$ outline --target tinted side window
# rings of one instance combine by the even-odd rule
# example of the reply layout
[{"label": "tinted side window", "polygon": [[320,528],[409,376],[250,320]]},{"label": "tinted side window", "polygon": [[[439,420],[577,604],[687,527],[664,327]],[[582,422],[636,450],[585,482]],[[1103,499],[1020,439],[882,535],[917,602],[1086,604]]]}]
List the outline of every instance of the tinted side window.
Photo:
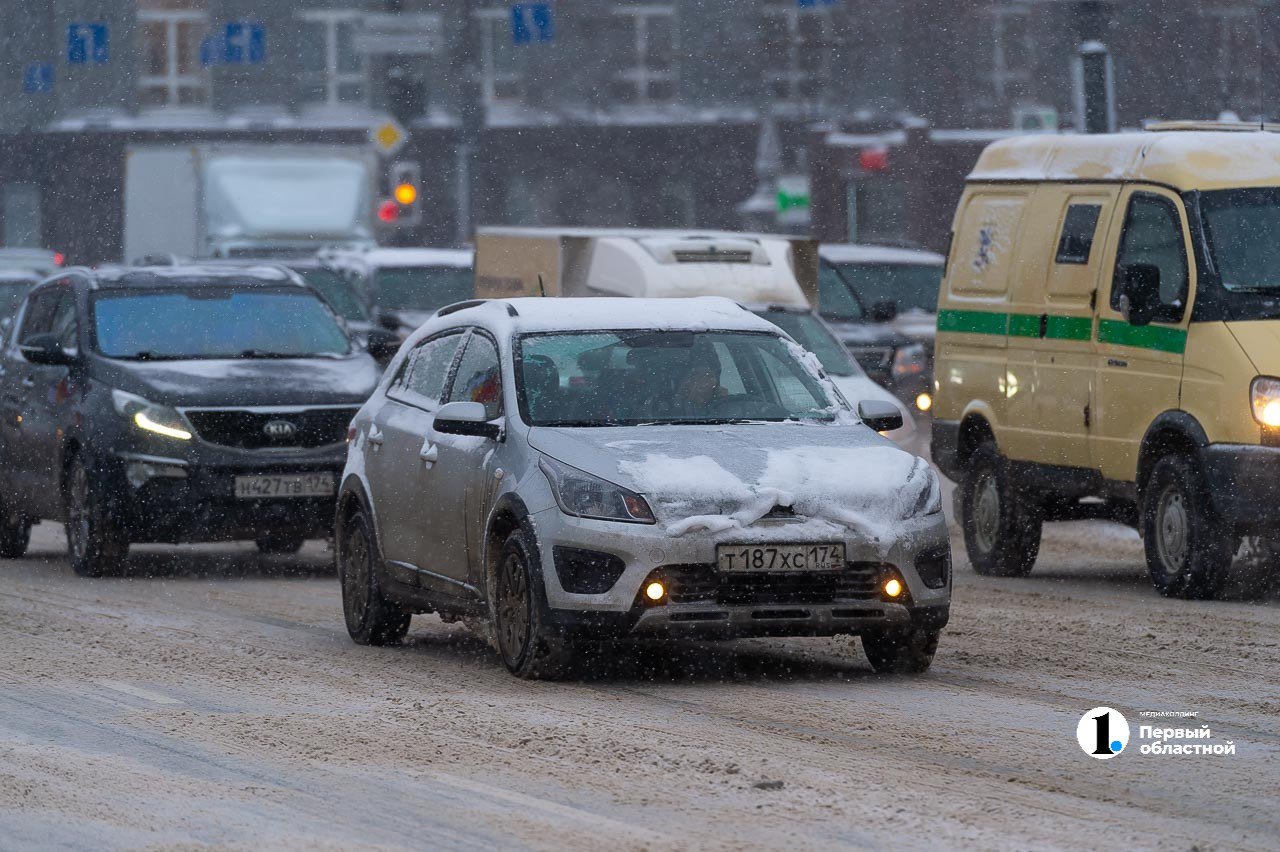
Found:
[{"label": "tinted side window", "polygon": [[78,335],[77,316],[74,293],[69,289],[64,289],[55,309],[51,325],[51,332],[57,335],[59,344],[65,349],[74,350],[78,348]]},{"label": "tinted side window", "polygon": [[1113,309],[1120,310],[1120,297],[1122,293],[1123,269],[1134,264],[1147,264],[1156,266],[1160,271],[1160,294],[1164,308],[1155,319],[1166,322],[1176,322],[1181,319],[1188,289],[1188,271],[1180,219],[1176,207],[1168,199],[1147,195],[1135,195],[1130,202],[1118,255],[1110,302]]},{"label": "tinted side window", "polygon": [[19,344],[26,344],[36,335],[48,333],[53,330],[54,317],[62,297],[62,291],[54,286],[34,293],[29,301],[18,340]]},{"label": "tinted side window", "polygon": [[1083,204],[1068,206],[1055,259],[1056,263],[1088,264],[1101,209],[1101,205]]},{"label": "tinted side window", "polygon": [[399,378],[393,388],[393,394],[406,397],[409,401],[432,408],[439,405],[447,377],[459,344],[463,337],[462,333],[454,333],[432,339],[420,344],[407,358]]},{"label": "tinted side window", "polygon": [[485,405],[486,415],[490,420],[501,415],[502,409],[501,376],[499,354],[493,342],[487,337],[478,333],[472,335],[459,362],[447,402],[464,401],[480,402]]}]

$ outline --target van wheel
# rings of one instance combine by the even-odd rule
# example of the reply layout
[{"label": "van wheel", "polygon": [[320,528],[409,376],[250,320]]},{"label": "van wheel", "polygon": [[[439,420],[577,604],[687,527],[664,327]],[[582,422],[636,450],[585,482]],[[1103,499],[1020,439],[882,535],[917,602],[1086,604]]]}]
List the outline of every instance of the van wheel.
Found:
[{"label": "van wheel", "polygon": [[539,561],[524,531],[516,530],[509,535],[501,552],[494,584],[492,614],[498,649],[505,665],[512,674],[525,679],[558,679],[567,675],[572,666],[574,648],[571,640],[552,629],[547,623],[545,598]]},{"label": "van wheel", "polygon": [[31,523],[20,516],[13,516],[0,504],[0,558],[9,559],[21,558],[26,552],[30,541]]},{"label": "van wheel", "polygon": [[114,575],[120,572],[129,549],[129,544],[126,534],[110,516],[104,501],[100,486],[93,482],[89,469],[82,455],[78,454],[72,457],[67,469],[64,486],[66,506],[65,524],[69,555],[73,570],[78,576],[94,578]]},{"label": "van wheel", "polygon": [[1170,597],[1197,599],[1211,598],[1216,594],[1234,555],[1233,540],[1225,524],[1212,508],[1206,486],[1194,464],[1183,455],[1171,454],[1159,459],[1152,471],[1143,490],[1142,527],[1147,564],[1154,585],[1161,594]]},{"label": "van wheel", "polygon": [[344,618],[350,636],[357,644],[379,646],[398,643],[405,637],[410,624],[412,614],[394,601],[387,598],[381,587],[380,563],[371,527],[363,511],[357,511],[339,528],[336,543],[338,570],[342,593]]},{"label": "van wheel", "polygon": [[937,648],[941,630],[917,626],[905,631],[865,634],[861,637],[864,653],[874,669],[880,673],[904,674],[923,673],[929,669]]},{"label": "van wheel", "polygon": [[1042,530],[1041,508],[1021,497],[1010,485],[1006,467],[993,442],[987,441],[981,445],[971,454],[961,487],[961,518],[968,557],[976,572],[988,576],[1026,576],[1031,570],[1038,554]]}]

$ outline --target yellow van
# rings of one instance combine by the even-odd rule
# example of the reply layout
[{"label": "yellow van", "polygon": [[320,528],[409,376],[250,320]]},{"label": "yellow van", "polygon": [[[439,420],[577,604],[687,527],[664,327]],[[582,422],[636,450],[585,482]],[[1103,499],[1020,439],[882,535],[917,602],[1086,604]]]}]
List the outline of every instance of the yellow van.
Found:
[{"label": "yellow van", "polygon": [[1013,138],[988,146],[969,178],[955,217],[939,304],[933,454],[938,467],[960,484],[959,503],[968,553],[977,572],[996,575],[1025,575],[1035,563],[1043,521],[1103,517],[1132,523],[1142,533],[1151,578],[1163,595],[1213,597],[1243,535],[1270,537],[1280,521],[1280,135],[1250,127],[1183,123],[1160,124],[1143,133]]}]

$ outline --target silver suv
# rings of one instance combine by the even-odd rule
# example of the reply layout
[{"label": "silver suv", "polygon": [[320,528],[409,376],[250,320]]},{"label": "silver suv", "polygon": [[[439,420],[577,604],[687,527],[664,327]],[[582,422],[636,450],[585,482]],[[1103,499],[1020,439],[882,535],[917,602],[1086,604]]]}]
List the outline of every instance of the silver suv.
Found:
[{"label": "silver suv", "polygon": [[339,494],[336,551],[348,632],[362,644],[400,641],[414,613],[432,612],[482,628],[514,675],[533,678],[563,675],[582,646],[629,635],[656,634],[712,637],[859,634],[870,662],[878,671],[926,670],[950,610],[951,562],[937,479],[927,464],[876,433],[902,425],[900,410],[883,403],[863,403],[855,414],[812,357],[774,326],[726,299],[629,300],[582,298],[470,302],[446,307],[408,339],[351,425],[349,455]]}]

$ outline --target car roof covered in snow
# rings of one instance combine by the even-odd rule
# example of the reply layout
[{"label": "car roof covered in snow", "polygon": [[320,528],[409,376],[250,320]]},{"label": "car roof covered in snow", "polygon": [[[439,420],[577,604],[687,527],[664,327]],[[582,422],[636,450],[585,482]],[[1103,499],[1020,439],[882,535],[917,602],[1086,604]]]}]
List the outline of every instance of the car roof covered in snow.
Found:
[{"label": "car roof covered in snow", "polygon": [[619,298],[613,297],[548,298],[531,297],[467,302],[445,307],[414,334],[415,339],[428,336],[444,328],[473,325],[479,325],[501,335],[536,333],[540,332],[651,329],[740,331],[779,333],[777,328],[734,301],[718,297],[704,297],[677,299]]},{"label": "car roof covered in snow", "polygon": [[295,273],[278,265],[228,266],[191,264],[185,265],[133,267],[127,266],[99,268],[85,271],[95,286],[101,289],[189,286],[193,287],[212,286],[293,285],[306,288],[305,284]]},{"label": "car roof covered in snow", "polygon": [[941,266],[944,262],[943,256],[930,251],[865,244],[822,244],[819,249],[819,254],[822,259],[834,264],[877,265],[912,265]]},{"label": "car roof covered in snow", "polygon": [[322,251],[319,256],[322,261],[337,268],[356,268],[362,271],[381,268],[448,267],[468,269],[474,265],[474,251],[469,249],[417,248],[373,248],[365,250],[342,250]]},{"label": "car roof covered in snow", "polygon": [[1182,189],[1209,189],[1259,185],[1280,185],[1280,134],[1239,126],[1206,125],[1187,123],[1166,123],[1147,131],[1110,134],[1055,135],[1051,134],[1021,136],[993,143],[985,149],[968,179],[975,182],[1004,181],[1144,181]]}]

